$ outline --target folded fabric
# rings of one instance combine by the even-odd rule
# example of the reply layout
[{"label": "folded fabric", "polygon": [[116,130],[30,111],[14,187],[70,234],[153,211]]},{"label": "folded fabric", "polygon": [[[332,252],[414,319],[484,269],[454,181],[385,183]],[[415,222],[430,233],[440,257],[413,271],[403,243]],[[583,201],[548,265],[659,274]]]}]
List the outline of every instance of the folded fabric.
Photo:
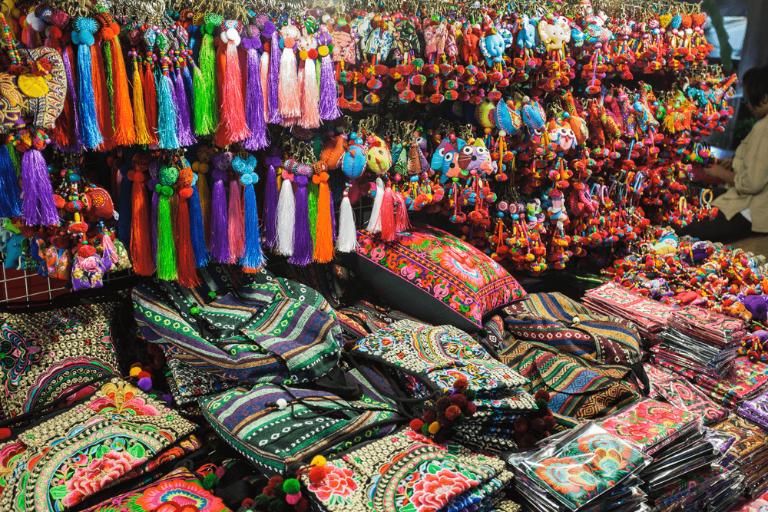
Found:
[{"label": "folded fabric", "polygon": [[222,438],[263,472],[270,474],[285,474],[291,466],[309,463],[312,457],[319,453],[327,454],[344,447],[341,443],[348,441],[362,442],[391,432],[397,424],[405,421],[394,407],[368,399],[357,401],[348,401],[328,392],[282,387],[270,384],[263,384],[248,388],[238,387],[201,400],[201,408],[205,418]]},{"label": "folded fabric", "polygon": [[499,459],[471,452],[463,447],[439,445],[410,429],[403,429],[396,433],[363,446],[337,458],[330,458],[325,465],[328,469],[323,480],[314,484],[304,472],[302,478],[310,497],[318,509],[333,512],[393,512],[439,510],[482,510],[491,507],[498,491],[510,482],[512,474],[505,469],[505,463]]},{"label": "folded fabric", "polygon": [[654,364],[646,363],[644,367],[651,384],[651,397],[662,398],[676,407],[689,411],[697,417],[702,418],[703,424],[707,425],[718,422],[725,418],[728,413],[726,409],[717,405],[711,400],[699,389],[682,378]]},{"label": "folded fabric", "polygon": [[749,420],[763,428],[764,430],[768,431],[768,391],[755,398],[742,402],[739,406],[737,410],[738,415]]},{"label": "folded fabric", "polygon": [[674,311],[670,318],[668,326],[673,329],[704,342],[721,347],[734,343],[739,343],[746,333],[746,327],[743,321],[711,310],[693,306],[687,307]]},{"label": "folded fabric", "polygon": [[84,512],[150,512],[173,511],[218,512],[231,512],[222,500],[203,487],[200,477],[184,467],[176,469],[154,481],[137,489],[121,494],[85,510]]},{"label": "folded fabric", "polygon": [[632,374],[631,370],[623,366],[599,365],[592,364],[581,358],[565,354],[548,345],[514,340],[506,340],[511,344],[499,354],[500,360],[530,381],[531,392],[546,391],[550,394],[549,407],[556,414],[578,420],[593,419],[603,417],[636,400],[640,396],[629,382]]},{"label": "folded fabric", "polygon": [[309,383],[321,378],[336,367],[340,356],[341,332],[332,309],[319,293],[301,284],[263,273],[256,275],[250,283],[238,287],[221,280],[219,274],[205,273],[204,285],[196,289],[186,289],[175,283],[144,283],[133,290],[134,312],[142,334],[150,342],[175,346],[174,358],[225,381],[229,387],[243,382]]},{"label": "folded fabric", "polygon": [[11,512],[58,511],[70,509],[102,489],[114,484],[126,476],[146,471],[147,464],[192,432],[196,426],[126,382],[117,379],[103,385],[90,399],[20,433],[16,440],[0,445],[0,510]]},{"label": "folded fabric", "polygon": [[768,433],[756,425],[737,415],[732,415],[723,421],[710,427],[718,432],[732,437],[733,441],[727,447],[719,464],[725,468],[737,470],[744,476],[745,493],[750,496],[757,496],[768,490]]},{"label": "folded fabric", "polygon": [[0,313],[0,421],[37,410],[56,401],[78,388],[89,387],[82,392],[90,392],[102,382],[119,373],[116,355],[111,333],[111,325],[118,303],[113,299],[95,303],[53,308],[37,311]]},{"label": "folded fabric", "polygon": [[697,418],[689,412],[666,403],[650,399],[644,399],[597,423],[608,432],[641,449],[645,454],[652,455],[669,445],[697,430],[699,423]]},{"label": "folded fabric", "polygon": [[591,309],[604,314],[617,316],[633,322],[638,328],[643,336],[651,342],[657,342],[661,331],[667,325],[674,310],[672,306],[666,305],[633,292],[613,282],[608,282],[596,288],[587,291],[583,300],[584,304]]},{"label": "folded fabric", "polygon": [[517,339],[547,344],[565,353],[581,357],[600,364],[618,364],[630,366],[642,360],[641,342],[639,333],[620,319],[597,314],[579,303],[559,293],[536,293],[528,296],[527,300],[521,301],[504,308],[506,329]]}]

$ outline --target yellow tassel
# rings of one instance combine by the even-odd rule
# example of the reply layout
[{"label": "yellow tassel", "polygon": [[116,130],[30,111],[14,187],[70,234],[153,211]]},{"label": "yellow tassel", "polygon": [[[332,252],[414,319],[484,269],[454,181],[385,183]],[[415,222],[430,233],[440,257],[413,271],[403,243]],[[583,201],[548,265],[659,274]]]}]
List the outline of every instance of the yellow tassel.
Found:
[{"label": "yellow tassel", "polygon": [[132,77],[133,93],[133,100],[132,102],[136,134],[136,143],[142,145],[150,145],[153,141],[149,133],[147,126],[147,120],[144,102],[143,88],[138,66],[137,62],[134,58],[133,65],[133,73]]}]

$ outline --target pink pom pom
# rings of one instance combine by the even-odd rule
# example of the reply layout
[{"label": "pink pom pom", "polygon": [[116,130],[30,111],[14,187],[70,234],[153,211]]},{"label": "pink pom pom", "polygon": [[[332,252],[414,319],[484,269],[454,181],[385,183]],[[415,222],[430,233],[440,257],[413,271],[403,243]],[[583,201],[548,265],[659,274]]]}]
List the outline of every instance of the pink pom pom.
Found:
[{"label": "pink pom pom", "polygon": [[300,500],[303,494],[299,493],[294,493],[296,494],[288,494],[285,496],[286,502],[290,505],[296,505]]}]

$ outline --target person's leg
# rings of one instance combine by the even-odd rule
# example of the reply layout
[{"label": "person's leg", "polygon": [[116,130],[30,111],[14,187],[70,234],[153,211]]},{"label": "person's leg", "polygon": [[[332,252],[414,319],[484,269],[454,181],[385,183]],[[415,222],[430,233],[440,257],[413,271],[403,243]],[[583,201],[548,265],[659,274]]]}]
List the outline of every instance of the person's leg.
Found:
[{"label": "person's leg", "polygon": [[751,223],[743,215],[739,214],[733,217],[730,221],[726,219],[722,212],[719,212],[716,218],[710,221],[695,222],[677,231],[681,235],[687,235],[710,241],[716,242],[729,243],[750,236],[751,232]]}]

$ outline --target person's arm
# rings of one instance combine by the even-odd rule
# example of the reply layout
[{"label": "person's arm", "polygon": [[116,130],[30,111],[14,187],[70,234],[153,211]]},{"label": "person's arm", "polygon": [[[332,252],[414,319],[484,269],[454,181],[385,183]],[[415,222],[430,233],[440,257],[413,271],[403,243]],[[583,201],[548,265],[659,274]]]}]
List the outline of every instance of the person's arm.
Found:
[{"label": "person's arm", "polygon": [[735,171],[734,182],[734,188],[740,193],[746,195],[754,195],[760,193],[768,184],[768,123],[764,122],[760,122],[754,129],[761,130],[750,137],[750,142],[742,163]]},{"label": "person's arm", "polygon": [[719,164],[714,164],[704,169],[705,173],[709,176],[716,178],[730,185],[734,184],[735,178],[735,174],[733,170],[718,163]]}]

